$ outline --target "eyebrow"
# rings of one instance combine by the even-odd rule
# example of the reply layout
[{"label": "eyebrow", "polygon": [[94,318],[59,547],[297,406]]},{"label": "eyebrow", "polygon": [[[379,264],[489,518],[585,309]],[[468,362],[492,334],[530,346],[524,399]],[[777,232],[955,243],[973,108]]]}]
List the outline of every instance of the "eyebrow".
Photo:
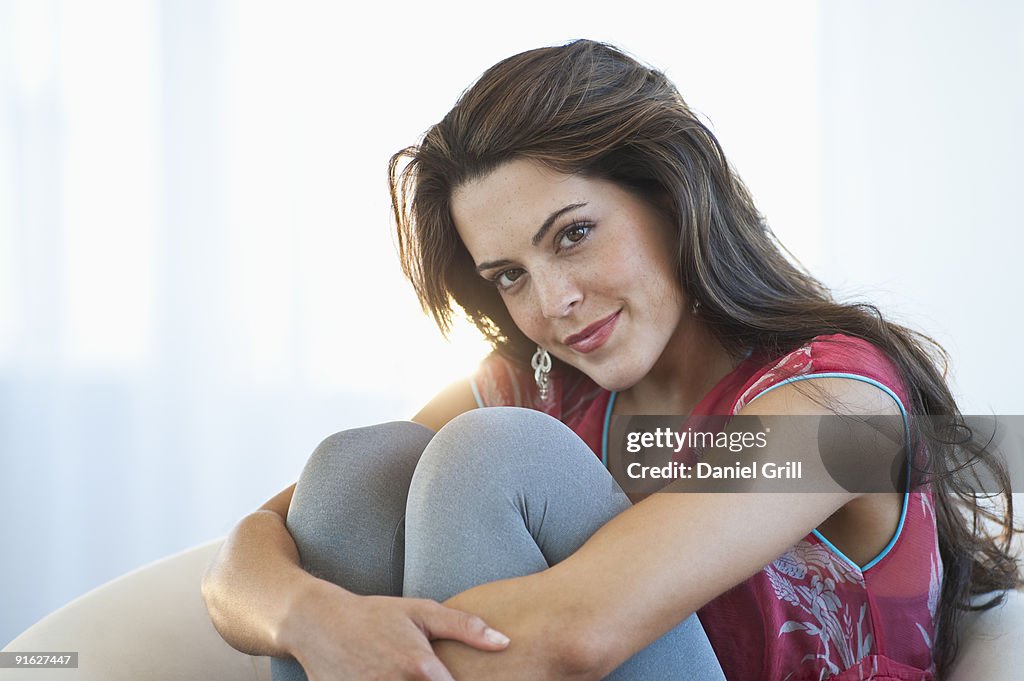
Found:
[{"label": "eyebrow", "polygon": [[[531,239],[531,244],[536,247],[545,237],[559,217],[570,211],[586,206],[586,202],[567,205],[551,213]],[[475,268],[478,273],[486,270],[512,263],[506,259],[483,262]]]}]

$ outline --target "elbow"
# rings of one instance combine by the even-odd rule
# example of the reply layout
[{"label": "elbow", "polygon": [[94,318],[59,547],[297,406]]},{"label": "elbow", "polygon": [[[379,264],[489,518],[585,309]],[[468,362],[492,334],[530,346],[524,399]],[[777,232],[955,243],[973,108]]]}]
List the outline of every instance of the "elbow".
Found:
[{"label": "elbow", "polygon": [[217,566],[218,557],[207,569],[200,582],[200,592],[208,614],[216,630],[223,636],[222,627],[223,619],[222,599],[221,595],[223,586],[220,582]]},{"label": "elbow", "polygon": [[612,658],[610,653],[614,650],[614,646],[592,627],[581,626],[563,626],[554,641],[553,669],[555,678],[576,681],[599,681],[611,673],[619,665]]},{"label": "elbow", "polygon": [[237,623],[239,615],[239,572],[236,566],[238,562],[231,557],[234,549],[233,535],[238,531],[237,527],[218,549],[200,579],[199,588],[202,599],[211,622],[220,636],[233,647],[238,647],[237,642],[231,631]]},{"label": "elbow", "polygon": [[236,629],[239,623],[237,613],[232,614],[230,584],[227,579],[227,571],[221,562],[223,558],[222,554],[218,553],[217,557],[208,567],[200,581],[200,592],[210,621],[218,635],[230,646],[242,652],[250,654],[262,654],[246,647],[243,639],[238,637]]},{"label": "elbow", "polygon": [[212,565],[207,569],[200,582],[200,590],[206,609],[216,624],[217,616],[217,586],[215,577],[213,575],[214,569]]}]

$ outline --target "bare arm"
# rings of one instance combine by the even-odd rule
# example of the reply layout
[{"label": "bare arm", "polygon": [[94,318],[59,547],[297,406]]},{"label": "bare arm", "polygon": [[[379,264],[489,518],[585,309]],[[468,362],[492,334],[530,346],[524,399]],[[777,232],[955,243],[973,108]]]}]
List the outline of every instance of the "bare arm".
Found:
[{"label": "bare arm", "polygon": [[294,488],[293,484],[268,501],[255,512],[247,516],[232,530],[204,578],[202,585],[203,595],[215,627],[230,645],[246,653],[257,655],[287,656],[289,652],[283,640],[283,626],[306,593],[315,590],[318,580],[301,569],[297,549],[284,524]]},{"label": "bare arm", "polygon": [[411,420],[427,427],[436,432],[449,421],[461,414],[476,408],[477,404],[468,380],[460,380],[450,385],[439,393],[414,416]]},{"label": "bare arm", "polygon": [[[331,583],[315,578],[301,568],[298,552],[285,523],[295,485],[291,485],[241,521],[229,535],[203,580],[202,592],[215,627],[230,645],[250,654],[298,658],[312,681],[343,669],[355,677],[451,680],[450,675],[433,653],[428,640],[451,638],[485,650],[500,650],[506,646],[499,638],[488,638],[489,630],[481,619],[427,600],[355,595]],[[416,421],[435,429],[475,405],[468,382],[462,381],[443,391],[417,414]]]}]

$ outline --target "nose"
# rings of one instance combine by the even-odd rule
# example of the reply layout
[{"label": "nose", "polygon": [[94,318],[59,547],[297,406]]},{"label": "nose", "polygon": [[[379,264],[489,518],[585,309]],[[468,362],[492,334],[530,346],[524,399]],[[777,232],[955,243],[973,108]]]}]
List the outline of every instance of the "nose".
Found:
[{"label": "nose", "polygon": [[535,289],[541,312],[545,318],[550,319],[565,317],[582,299],[582,292],[568,273],[558,272],[547,272],[538,277],[535,272],[533,276]]}]

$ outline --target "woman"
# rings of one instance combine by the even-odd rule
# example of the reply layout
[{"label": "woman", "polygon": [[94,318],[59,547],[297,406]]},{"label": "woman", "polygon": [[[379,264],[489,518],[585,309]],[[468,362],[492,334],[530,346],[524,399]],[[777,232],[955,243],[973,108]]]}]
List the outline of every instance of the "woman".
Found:
[{"label": "woman", "polygon": [[[496,347],[473,381],[458,382],[429,403],[412,421],[341,433],[322,443],[299,480],[236,527],[203,587],[217,629],[240,650],[296,658],[311,678],[603,678],[877,678],[926,679],[947,670],[956,652],[958,617],[972,595],[1020,584],[1007,543],[976,535],[954,501],[962,491],[947,472],[968,456],[998,470],[998,463],[968,439],[953,444],[917,421],[912,434],[927,455],[928,485],[867,495],[841,489],[819,494],[656,494],[630,505],[598,461],[610,417],[631,414],[934,416],[957,419],[959,411],[933,359],[939,348],[920,335],[885,321],[873,307],[835,303],[820,284],[787,260],[709,131],[697,120],[665,77],[603,44],[580,41],[513,56],[488,70],[418,145],[395,155],[390,170],[402,263],[425,307],[445,330],[457,303]],[[296,663],[280,662],[275,676],[302,675]]]}]

